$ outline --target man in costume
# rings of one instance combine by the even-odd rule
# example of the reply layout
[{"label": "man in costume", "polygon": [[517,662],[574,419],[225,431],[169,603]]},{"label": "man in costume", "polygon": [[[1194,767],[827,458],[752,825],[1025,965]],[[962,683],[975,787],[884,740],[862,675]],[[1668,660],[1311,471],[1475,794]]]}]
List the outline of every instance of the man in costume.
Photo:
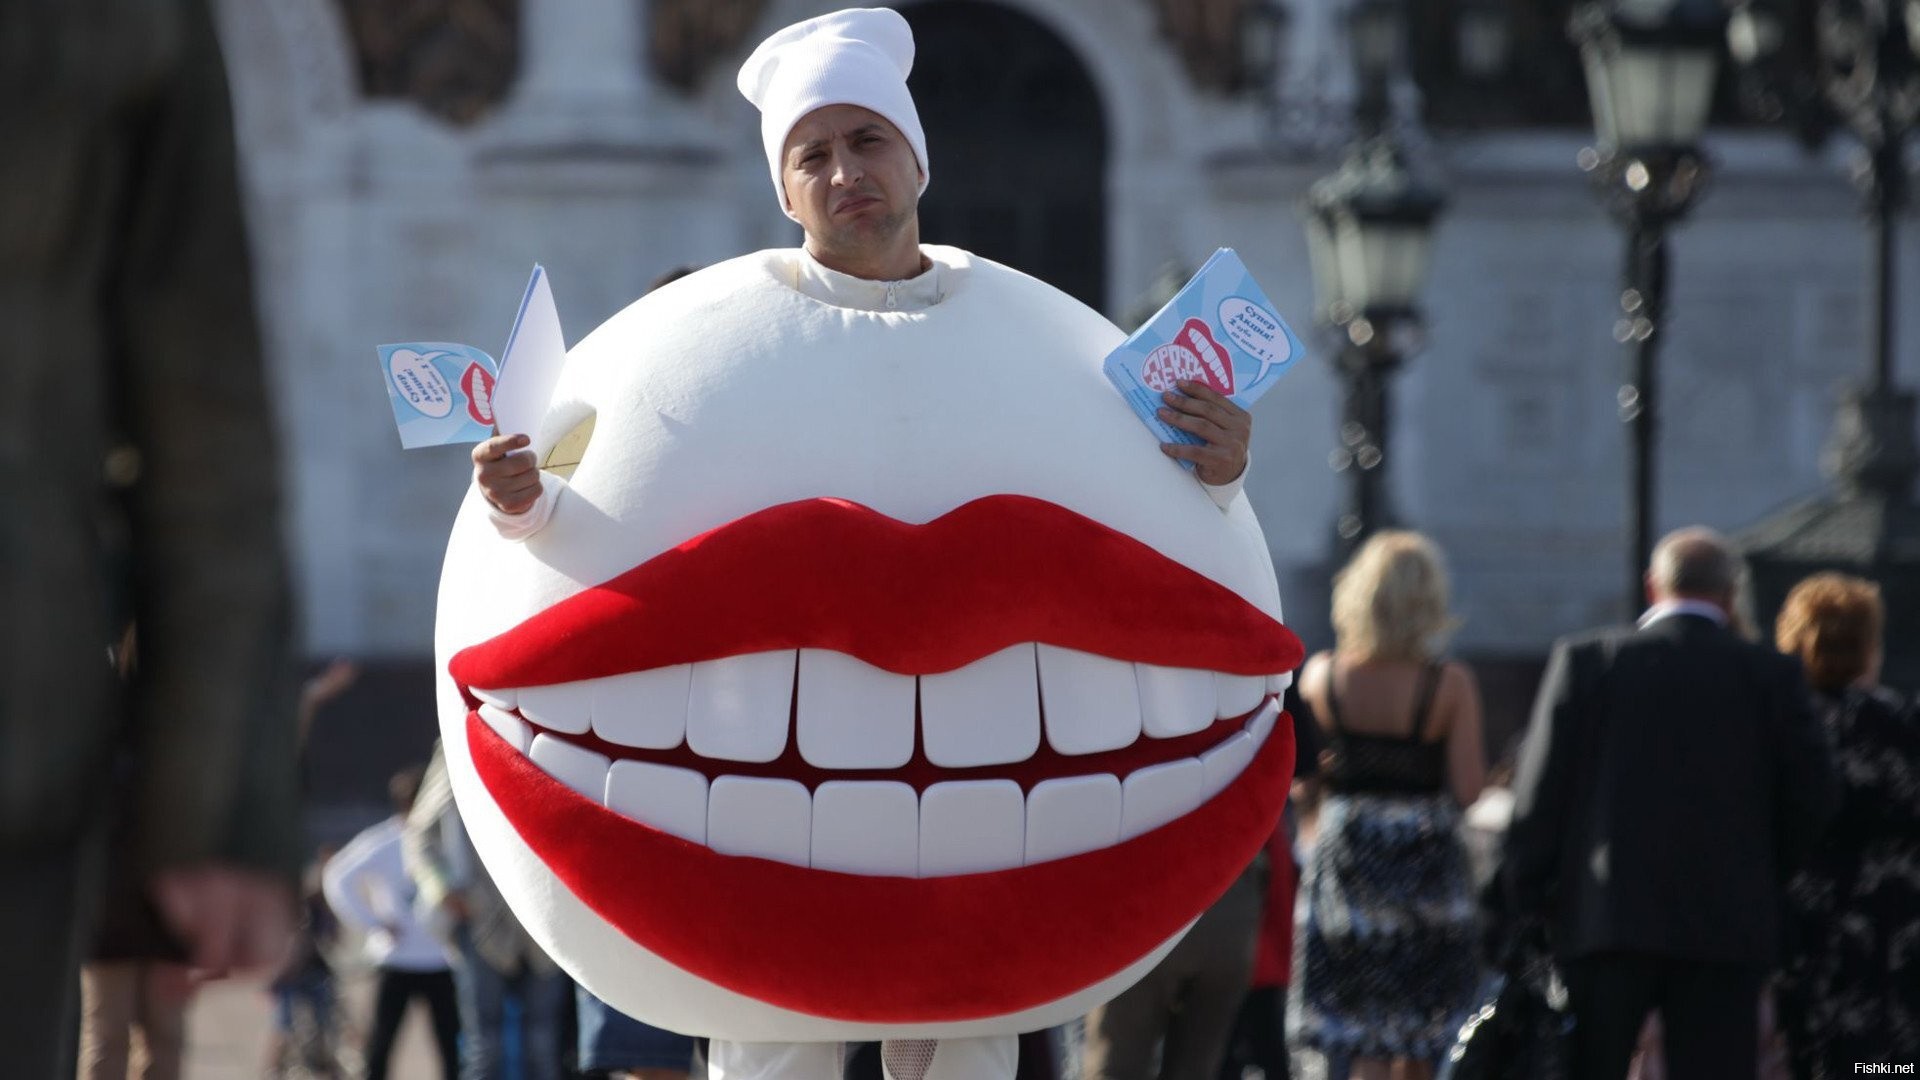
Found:
[{"label": "man in costume", "polygon": [[1148,971],[1252,857],[1279,817],[1292,751],[1275,697],[1301,652],[1283,625],[1266,544],[1240,490],[1250,423],[1244,411],[1199,385],[1168,396],[1168,416],[1204,443],[1161,447],[1106,384],[1098,364],[1122,336],[1105,319],[1046,285],[956,249],[920,245],[915,207],[929,176],[923,135],[905,84],[913,43],[903,18],[878,8],[838,12],[776,32],[742,66],[740,88],[758,108],[775,191],[807,244],[723,262],[643,298],[574,347],[539,432],[503,436],[475,450],[477,484],[449,545],[438,629],[448,767],[478,850],[531,931],[588,990],[649,1024],[714,1036],[713,1077],[837,1077],[845,1039],[881,1039],[883,1064],[895,1080],[1012,1076],[1016,1033],[1077,1017]]}]

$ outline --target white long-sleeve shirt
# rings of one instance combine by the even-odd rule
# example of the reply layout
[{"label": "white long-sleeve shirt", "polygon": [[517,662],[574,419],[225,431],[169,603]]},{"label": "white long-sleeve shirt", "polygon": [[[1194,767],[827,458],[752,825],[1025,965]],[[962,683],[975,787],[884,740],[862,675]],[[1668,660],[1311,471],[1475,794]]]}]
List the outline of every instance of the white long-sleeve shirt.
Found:
[{"label": "white long-sleeve shirt", "polygon": [[[861,278],[830,269],[801,249],[791,265],[791,288],[822,303],[855,310],[909,312],[923,310],[939,303],[946,296],[942,280],[945,269],[937,259],[930,259],[931,267],[916,277],[902,281],[887,282]],[[542,470],[539,477],[542,491],[532,506],[518,514],[508,514],[490,507],[490,518],[501,538],[518,541],[532,536],[545,526],[567,485],[564,479]],[[1213,502],[1224,512],[1243,489],[1246,469],[1239,476],[1223,485],[1212,485],[1196,479]]]},{"label": "white long-sleeve shirt", "polygon": [[324,896],[341,922],[363,934],[367,957],[378,968],[417,972],[446,970],[450,965],[444,947],[416,916],[414,898],[417,890],[405,871],[401,845],[404,817],[394,816],[363,831],[325,865],[322,878]]}]

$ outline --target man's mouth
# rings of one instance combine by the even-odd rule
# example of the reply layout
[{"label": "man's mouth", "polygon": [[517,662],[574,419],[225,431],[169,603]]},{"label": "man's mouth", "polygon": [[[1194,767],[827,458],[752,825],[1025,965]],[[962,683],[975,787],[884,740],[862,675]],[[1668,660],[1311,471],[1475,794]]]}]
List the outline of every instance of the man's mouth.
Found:
[{"label": "man's mouth", "polygon": [[[449,668],[469,707],[470,748],[495,800],[533,849],[586,902],[648,949],[714,981],[811,1014],[913,1019],[1034,1003],[1076,988],[1059,980],[1110,974],[1176,932],[1218,894],[1270,831],[1285,783],[1237,784],[1285,721],[1272,697],[1302,655],[1295,636],[1235,593],[1125,535],[1039,499],[993,495],[916,526],[837,499],[774,506],[689,541],[453,657]],[[978,888],[1012,926],[1068,920],[1036,892],[1121,874],[1120,848],[1148,842],[1166,879],[1108,922],[1106,937],[1064,975],[1036,967],[1026,984],[989,1002],[913,997],[905,984],[849,995],[786,970],[775,987],[746,986],[736,960],[674,938],[659,898],[636,897],[601,865],[606,858],[691,861],[674,874],[775,876],[794,910],[866,912],[877,894],[911,906],[934,894],[894,895],[871,882],[901,879],[963,892]],[[749,935],[774,952],[801,947],[781,940],[778,920]],[[1210,814],[1234,823],[1185,836]]]},{"label": "man's mouth", "polygon": [[882,201],[875,195],[854,195],[841,200],[834,206],[833,214],[838,215],[860,211],[874,205],[878,205]]}]

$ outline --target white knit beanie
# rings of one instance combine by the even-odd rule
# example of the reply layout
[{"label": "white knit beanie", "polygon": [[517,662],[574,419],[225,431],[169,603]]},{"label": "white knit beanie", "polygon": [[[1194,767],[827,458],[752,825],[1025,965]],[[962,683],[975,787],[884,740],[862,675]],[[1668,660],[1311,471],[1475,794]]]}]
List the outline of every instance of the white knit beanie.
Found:
[{"label": "white knit beanie", "polygon": [[897,12],[886,8],[856,8],[842,10],[787,26],[762,42],[742,65],[736,81],[741,93],[761,111],[763,141],[777,197],[788,216],[794,218],[782,181],[783,147],[794,126],[810,112],[828,105],[854,105],[868,109],[890,121],[908,142],[921,168],[919,191],[924,192],[930,175],[924,133],[905,81],[915,53],[910,25]]}]

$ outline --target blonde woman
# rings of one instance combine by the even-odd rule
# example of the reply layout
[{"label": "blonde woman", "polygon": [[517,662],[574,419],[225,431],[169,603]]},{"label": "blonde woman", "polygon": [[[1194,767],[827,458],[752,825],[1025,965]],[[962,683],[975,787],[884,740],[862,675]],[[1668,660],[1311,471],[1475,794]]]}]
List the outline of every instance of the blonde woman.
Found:
[{"label": "blonde woman", "polygon": [[1449,614],[1447,577],[1437,547],[1420,534],[1393,530],[1371,538],[1335,579],[1332,612],[1337,648],[1311,657],[1300,675],[1300,693],[1328,740],[1319,775],[1327,796],[1320,810],[1318,834],[1300,888],[1288,1029],[1295,1044],[1350,1063],[1349,1076],[1367,1080],[1424,1077],[1450,1044],[1475,992],[1474,910],[1466,857],[1455,832],[1461,808],[1477,798],[1485,778],[1479,694],[1473,675],[1462,663],[1440,659],[1440,648],[1455,622]]}]

